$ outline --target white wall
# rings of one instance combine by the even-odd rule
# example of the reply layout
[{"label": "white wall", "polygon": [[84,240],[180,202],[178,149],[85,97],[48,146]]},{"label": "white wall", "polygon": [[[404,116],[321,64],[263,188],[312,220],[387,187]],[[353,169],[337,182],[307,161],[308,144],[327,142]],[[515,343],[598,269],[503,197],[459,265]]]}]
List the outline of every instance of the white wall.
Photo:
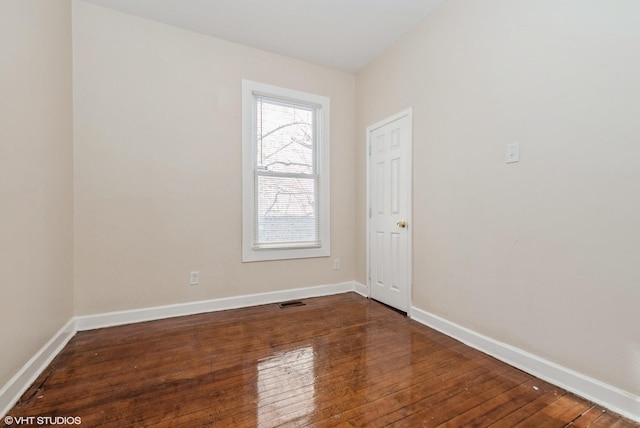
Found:
[{"label": "white wall", "polygon": [[72,316],[73,289],[72,148],[71,31],[71,5],[69,1],[3,0],[0,4],[0,266],[1,297],[0,302],[0,389]]},{"label": "white wall", "polygon": [[[365,127],[409,106],[414,108],[414,268],[413,305],[454,322],[640,396],[640,72],[640,2],[633,0],[593,1],[559,0],[449,0],[420,26],[408,34],[357,76],[358,190],[365,189]],[[356,277],[365,281],[365,193],[359,191]],[[507,166],[504,162],[505,145],[519,141],[522,161]]]},{"label": "white wall", "polygon": [[[75,311],[79,315],[343,282],[354,278],[355,178],[355,79],[354,75],[298,61],[84,3],[73,2],[74,57],[75,219]],[[331,97],[331,179],[332,257],[289,261],[241,263],[241,79],[249,79]],[[201,271],[201,286],[189,287],[188,280],[190,270]],[[332,270],[332,258],[341,257],[342,269]]]}]

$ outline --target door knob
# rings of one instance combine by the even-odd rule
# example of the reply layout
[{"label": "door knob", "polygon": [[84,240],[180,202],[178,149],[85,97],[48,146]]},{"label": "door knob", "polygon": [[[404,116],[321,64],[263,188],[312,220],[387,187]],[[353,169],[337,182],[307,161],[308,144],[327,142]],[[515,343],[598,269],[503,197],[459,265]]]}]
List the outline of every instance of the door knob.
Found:
[{"label": "door knob", "polygon": [[398,227],[402,228],[406,228],[407,224],[405,221],[398,221],[397,224]]}]

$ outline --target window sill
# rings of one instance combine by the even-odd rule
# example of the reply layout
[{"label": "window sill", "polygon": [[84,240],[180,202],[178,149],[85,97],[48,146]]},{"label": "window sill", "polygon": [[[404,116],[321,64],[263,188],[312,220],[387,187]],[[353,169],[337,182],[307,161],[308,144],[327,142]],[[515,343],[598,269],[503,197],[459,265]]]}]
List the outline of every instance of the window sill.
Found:
[{"label": "window sill", "polygon": [[249,249],[248,251],[244,251],[242,261],[245,262],[270,261],[275,260],[283,260],[309,258],[330,257],[330,251],[328,245],[324,246],[319,248],[301,248],[297,249],[293,248],[281,249],[265,249],[257,250]]}]

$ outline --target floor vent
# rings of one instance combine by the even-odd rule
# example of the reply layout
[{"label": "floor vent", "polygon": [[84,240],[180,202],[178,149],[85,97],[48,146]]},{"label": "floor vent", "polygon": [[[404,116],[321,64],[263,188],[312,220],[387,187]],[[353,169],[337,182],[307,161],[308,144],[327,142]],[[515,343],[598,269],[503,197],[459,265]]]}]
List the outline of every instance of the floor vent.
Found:
[{"label": "floor vent", "polygon": [[293,301],[291,301],[278,303],[278,306],[283,309],[285,308],[301,306],[305,306],[306,304],[301,301],[297,300]]}]

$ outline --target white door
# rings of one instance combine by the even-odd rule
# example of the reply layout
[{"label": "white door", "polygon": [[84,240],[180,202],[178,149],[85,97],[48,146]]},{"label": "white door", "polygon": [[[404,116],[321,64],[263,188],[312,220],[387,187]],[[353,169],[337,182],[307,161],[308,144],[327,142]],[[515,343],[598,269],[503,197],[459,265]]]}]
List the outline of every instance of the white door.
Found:
[{"label": "white door", "polygon": [[410,305],[411,263],[411,180],[412,111],[409,109],[367,128],[369,159],[368,165],[369,201],[368,253],[369,257],[369,285],[370,297],[407,313]]}]

